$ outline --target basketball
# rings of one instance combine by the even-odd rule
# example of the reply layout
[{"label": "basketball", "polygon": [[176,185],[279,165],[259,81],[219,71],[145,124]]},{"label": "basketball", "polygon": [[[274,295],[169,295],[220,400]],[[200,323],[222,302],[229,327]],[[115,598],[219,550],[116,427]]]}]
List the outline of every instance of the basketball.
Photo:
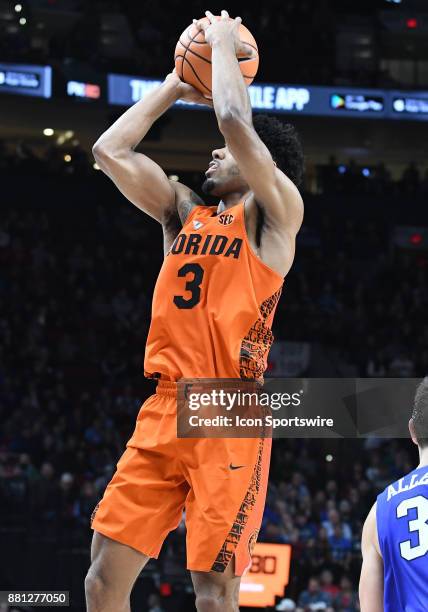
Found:
[{"label": "basketball", "polygon": [[[176,46],[174,59],[177,72],[180,78],[200,91],[206,98],[212,98],[212,67],[211,60],[212,50],[209,44],[205,40],[205,35],[203,31],[197,28],[196,24],[191,24],[182,33]],[[239,55],[238,59],[241,71],[247,86],[251,84],[257,73],[259,62],[259,57],[257,44],[252,34],[244,25],[240,24],[239,31],[241,41],[246,43],[254,49],[253,55],[251,57]],[[202,21],[209,22],[206,16]],[[220,19],[219,15],[215,18]]]}]

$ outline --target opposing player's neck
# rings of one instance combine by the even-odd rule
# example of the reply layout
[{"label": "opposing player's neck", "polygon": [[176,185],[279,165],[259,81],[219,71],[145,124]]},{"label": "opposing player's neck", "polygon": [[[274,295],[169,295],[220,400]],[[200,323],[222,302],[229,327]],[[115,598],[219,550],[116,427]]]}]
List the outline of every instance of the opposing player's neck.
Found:
[{"label": "opposing player's neck", "polygon": [[419,468],[424,467],[428,467],[428,447],[426,447],[422,449],[420,447],[419,451],[420,461],[418,467]]},{"label": "opposing player's neck", "polygon": [[245,200],[251,192],[248,191],[244,193],[240,192],[235,192],[224,196],[219,202],[217,212],[220,213],[234,206],[240,202]]}]

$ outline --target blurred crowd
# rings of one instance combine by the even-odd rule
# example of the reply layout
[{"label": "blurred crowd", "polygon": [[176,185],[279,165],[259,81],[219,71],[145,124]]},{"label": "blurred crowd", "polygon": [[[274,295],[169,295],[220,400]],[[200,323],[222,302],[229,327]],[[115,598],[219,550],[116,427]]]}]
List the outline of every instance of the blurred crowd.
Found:
[{"label": "blurred crowd", "polygon": [[[373,166],[365,165],[353,159],[339,160],[334,156],[330,156],[326,163],[307,168],[307,174],[304,178],[304,191],[318,194],[335,195],[355,195],[381,197],[424,198],[428,197],[428,167],[422,168],[413,160],[406,164],[399,176],[393,177],[389,168],[381,161]],[[8,174],[15,173],[20,174],[25,173],[39,176],[92,177],[98,168],[92,156],[82,147],[75,136],[69,138],[61,146],[54,142],[48,144],[33,146],[23,140],[14,146],[0,139],[0,173]],[[196,190],[200,189],[202,173],[186,173],[184,180],[193,184]],[[176,170],[171,170],[171,174],[176,174]]]},{"label": "blurred crowd", "polygon": [[394,247],[392,237],[385,223],[366,220],[358,223],[348,217],[338,226],[327,214],[321,221],[322,240],[317,248],[298,250],[294,272],[287,280],[285,298],[280,305],[280,319],[286,339],[319,343],[337,351],[335,362],[340,375],[371,377],[420,376],[428,374],[428,331],[425,324],[425,313],[428,303],[428,258],[423,252],[401,251]]},{"label": "blurred crowd", "polygon": [[[33,2],[23,2],[18,13],[14,9],[15,2],[10,2],[8,18],[5,22],[5,34],[0,40],[0,55],[3,60],[53,64],[65,70],[83,65],[86,70],[133,72],[147,76],[159,77],[170,72],[176,43],[182,31],[196,18],[204,17],[200,2],[192,0],[184,4],[176,0],[160,3],[153,0],[138,3],[131,0],[63,0],[59,2],[38,0]],[[382,30],[378,15],[380,6],[367,0],[356,3],[349,0],[289,0],[285,3],[277,0],[256,7],[233,0],[229,0],[227,7],[231,16],[239,15],[255,37],[261,53],[259,78],[264,81],[331,85],[335,83],[342,84],[373,86],[399,86],[378,60],[379,53],[375,44]],[[219,15],[223,6],[215,2],[208,8]],[[350,32],[356,41],[344,50]],[[394,8],[385,3],[383,10]]]},{"label": "blurred crowd", "polygon": [[335,194],[358,194],[385,197],[428,197],[428,168],[421,170],[414,161],[410,161],[403,170],[401,175],[397,180],[393,180],[391,173],[384,163],[380,162],[373,167],[362,165],[351,159],[346,162],[339,161],[332,155],[326,164],[318,166],[316,176],[316,189],[318,193]]},{"label": "blurred crowd", "polygon": [[[160,227],[124,200],[102,174],[94,170],[89,162],[69,174],[70,162],[53,171],[49,163],[24,152],[18,159],[0,155],[3,200],[0,224],[0,423],[0,523],[11,530],[24,526],[28,534],[53,540],[62,548],[88,547],[90,540],[89,519],[132,432],[138,409],[154,384],[143,379],[144,345],[149,323],[152,291],[162,259]],[[389,197],[345,199],[346,191],[342,184],[337,205],[334,195],[308,195],[305,229],[317,234],[312,243],[302,239],[277,312],[274,330],[277,339],[315,342],[335,354],[337,375],[376,376],[422,376],[428,373],[428,333],[424,323],[428,303],[427,260],[423,252],[403,252],[392,246],[390,236],[398,217]],[[270,485],[260,540],[293,544],[291,579],[283,609],[358,611],[356,588],[361,559],[359,546],[362,522],[380,489],[412,468],[416,458],[406,442],[353,441],[281,440],[274,442]],[[185,548],[183,526],[169,539],[159,561],[161,569],[183,566]],[[411,210],[423,223],[424,208]]]}]

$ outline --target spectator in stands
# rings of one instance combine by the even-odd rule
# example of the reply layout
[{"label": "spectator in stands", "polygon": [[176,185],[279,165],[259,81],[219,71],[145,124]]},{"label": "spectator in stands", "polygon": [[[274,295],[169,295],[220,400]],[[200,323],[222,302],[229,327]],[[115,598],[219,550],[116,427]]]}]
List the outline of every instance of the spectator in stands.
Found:
[{"label": "spectator in stands", "polygon": [[[309,580],[308,585],[306,590],[302,592],[298,599],[298,611],[300,610],[305,612],[318,609],[319,610],[323,609],[327,612],[332,612],[331,603],[332,605],[332,599],[330,595],[321,590],[319,580],[312,576]],[[324,607],[320,606],[324,605]]]},{"label": "spectator in stands", "polygon": [[334,585],[334,580],[333,573],[328,569],[322,571],[319,578],[320,584],[320,590],[328,594],[333,600],[338,594],[340,589],[335,583]]},{"label": "spectator in stands", "polygon": [[55,477],[55,472],[51,463],[46,462],[41,465],[39,479],[35,480],[32,486],[30,499],[32,519],[37,523],[40,522],[48,528],[50,524],[55,523],[59,516],[60,496],[60,490],[58,482]]},{"label": "spectator in stands", "polygon": [[419,170],[415,162],[411,161],[407,167],[404,170],[401,181],[403,191],[406,195],[410,195],[412,196],[416,194],[419,186],[420,180],[420,175]]},{"label": "spectator in stands", "polygon": [[164,610],[161,605],[161,601],[159,596],[157,593],[153,593],[149,595],[148,602],[148,612],[164,612]]},{"label": "spectator in stands", "polygon": [[88,480],[83,483],[74,505],[73,513],[76,518],[78,523],[86,530],[93,511],[96,505],[99,500],[99,496],[95,489],[94,483]]},{"label": "spectator in stands", "polygon": [[329,543],[331,551],[331,558],[335,563],[339,563],[348,568],[351,560],[351,540],[343,536],[343,525],[338,524],[334,527],[332,535],[329,536]]},{"label": "spectator in stands", "polygon": [[357,591],[352,587],[352,583],[348,576],[344,575],[341,579],[340,584],[340,592],[334,597],[333,602],[334,609],[343,612],[356,612],[360,609]]},{"label": "spectator in stands", "polygon": [[329,538],[333,536],[336,528],[340,527],[342,531],[341,533],[342,537],[350,541],[352,540],[352,532],[350,526],[346,523],[341,524],[341,518],[339,512],[335,509],[331,509],[328,514],[328,519],[322,523],[327,532],[327,535]]},{"label": "spectator in stands", "polygon": [[424,177],[421,183],[420,188],[421,195],[425,198],[428,194],[428,169],[426,169],[424,175]]},{"label": "spectator in stands", "polygon": [[294,612],[296,609],[296,605],[294,601],[292,599],[288,598],[284,598],[276,605],[275,610],[281,612]]},{"label": "spectator in stands", "polygon": [[414,363],[405,352],[403,352],[393,359],[390,364],[389,369],[389,375],[392,377],[407,377],[409,378],[414,376]]}]

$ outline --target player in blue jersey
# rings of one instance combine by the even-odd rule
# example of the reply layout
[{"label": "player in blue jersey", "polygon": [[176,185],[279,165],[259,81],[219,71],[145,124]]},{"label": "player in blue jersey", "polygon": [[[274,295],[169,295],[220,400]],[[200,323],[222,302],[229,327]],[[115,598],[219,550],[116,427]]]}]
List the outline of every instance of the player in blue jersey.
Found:
[{"label": "player in blue jersey", "polygon": [[418,447],[420,458],[419,466],[407,475],[387,487],[378,497],[367,518],[363,529],[362,542],[363,561],[360,582],[360,596],[361,612],[427,612],[428,608],[428,376],[417,388],[412,416],[409,422],[409,429],[412,440]]}]

